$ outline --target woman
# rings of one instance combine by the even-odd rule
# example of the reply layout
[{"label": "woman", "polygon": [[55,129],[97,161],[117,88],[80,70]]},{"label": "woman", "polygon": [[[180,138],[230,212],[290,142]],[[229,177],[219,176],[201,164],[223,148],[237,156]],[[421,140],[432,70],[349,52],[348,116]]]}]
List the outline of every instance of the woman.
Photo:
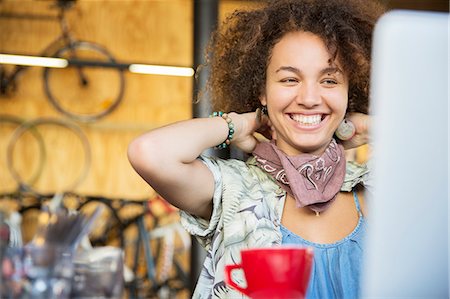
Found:
[{"label": "woman", "polygon": [[[214,108],[231,113],[216,113],[217,117],[200,118],[179,122],[148,132],[134,140],[129,146],[129,160],[138,173],[164,198],[182,210],[182,223],[209,251],[194,294],[194,298],[240,298],[240,294],[224,285],[223,266],[240,261],[240,249],[292,243],[314,247],[314,263],[307,298],[357,298],[359,289],[359,278],[365,222],[365,210],[362,189],[367,173],[366,167],[345,162],[343,144],[348,148],[360,145],[367,141],[367,117],[371,37],[374,24],[384,10],[374,2],[351,0],[290,0],[272,2],[258,10],[234,12],[212,39],[210,49],[211,76],[209,82]],[[202,152],[213,146],[225,147],[230,144],[252,155],[248,161],[226,160],[203,156]],[[356,126],[356,135],[344,142],[335,140],[334,133],[347,116]],[[270,143],[254,136],[257,131],[270,138]]]}]

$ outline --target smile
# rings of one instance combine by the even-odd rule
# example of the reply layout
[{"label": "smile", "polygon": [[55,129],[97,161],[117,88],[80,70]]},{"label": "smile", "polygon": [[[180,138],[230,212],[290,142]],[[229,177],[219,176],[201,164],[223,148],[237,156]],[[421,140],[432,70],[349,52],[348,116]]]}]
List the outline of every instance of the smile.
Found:
[{"label": "smile", "polygon": [[303,125],[315,125],[319,124],[322,120],[322,116],[321,114],[311,115],[291,114],[290,117],[293,120]]}]

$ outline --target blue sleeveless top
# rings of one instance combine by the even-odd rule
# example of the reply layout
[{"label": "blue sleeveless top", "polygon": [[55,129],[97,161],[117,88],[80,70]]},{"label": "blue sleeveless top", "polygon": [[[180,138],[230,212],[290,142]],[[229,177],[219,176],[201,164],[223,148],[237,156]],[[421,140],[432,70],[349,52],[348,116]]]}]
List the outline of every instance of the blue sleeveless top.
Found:
[{"label": "blue sleeveless top", "polygon": [[356,192],[353,192],[354,201],[359,215],[359,220],[357,225],[353,231],[346,237],[334,243],[328,244],[320,244],[308,241],[293,233],[285,227],[281,225],[282,239],[282,244],[292,244],[310,247],[314,250],[314,262],[308,289],[305,299],[347,299],[359,297],[361,271],[363,248],[362,241],[366,228],[366,222],[362,214],[358,198]]}]

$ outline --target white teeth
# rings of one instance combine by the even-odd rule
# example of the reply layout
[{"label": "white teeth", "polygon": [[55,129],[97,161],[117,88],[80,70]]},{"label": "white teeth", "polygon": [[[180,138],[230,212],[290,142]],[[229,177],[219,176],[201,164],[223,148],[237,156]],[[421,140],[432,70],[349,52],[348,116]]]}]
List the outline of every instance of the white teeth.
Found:
[{"label": "white teeth", "polygon": [[297,122],[302,124],[305,125],[315,125],[320,123],[321,119],[321,115],[306,115],[294,114],[290,116],[292,117],[291,118]]}]

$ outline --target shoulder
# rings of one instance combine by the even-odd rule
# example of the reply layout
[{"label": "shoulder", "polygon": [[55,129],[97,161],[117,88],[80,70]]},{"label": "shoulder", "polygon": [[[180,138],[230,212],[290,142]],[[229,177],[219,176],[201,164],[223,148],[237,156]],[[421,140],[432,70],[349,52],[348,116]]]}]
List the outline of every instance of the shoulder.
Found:
[{"label": "shoulder", "polygon": [[202,162],[206,164],[209,168],[232,169],[243,169],[247,168],[245,162],[237,159],[225,159],[217,157],[205,155],[201,155],[199,158]]},{"label": "shoulder", "polygon": [[246,161],[231,159],[207,158],[208,162],[216,167],[214,171],[217,176],[216,192],[215,197],[220,198],[220,204],[225,214],[224,219],[229,218],[226,216],[234,217],[238,210],[244,210],[257,204],[264,204],[275,207],[279,201],[279,197],[285,193],[278,185],[270,175],[257,166],[255,159],[252,157]]},{"label": "shoulder", "polygon": [[238,178],[245,179],[260,181],[264,181],[268,179],[272,180],[270,176],[265,172],[257,166],[255,159],[252,155],[247,161],[243,161],[238,159],[221,159],[221,158],[202,155],[198,158],[205,163],[211,171],[215,174],[219,175],[224,180],[230,180]]}]

